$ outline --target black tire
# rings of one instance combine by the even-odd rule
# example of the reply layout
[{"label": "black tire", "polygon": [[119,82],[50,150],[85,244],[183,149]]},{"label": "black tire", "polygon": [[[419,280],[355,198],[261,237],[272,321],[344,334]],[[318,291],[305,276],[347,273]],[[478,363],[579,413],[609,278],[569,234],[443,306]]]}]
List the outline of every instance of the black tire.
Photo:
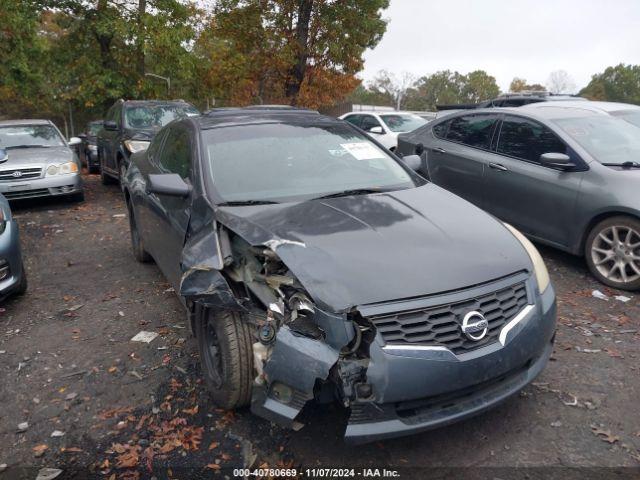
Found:
[{"label": "black tire", "polygon": [[22,265],[22,275],[20,283],[19,283],[16,291],[14,292],[19,296],[25,294],[27,290],[28,286],[26,271],[23,263]]},{"label": "black tire", "polygon": [[196,334],[202,368],[206,385],[215,403],[223,409],[233,409],[248,405],[251,400],[251,389],[253,381],[253,354],[252,345],[253,341],[250,324],[237,312],[216,313],[209,309],[203,309],[196,318]]},{"label": "black tire", "polygon": [[[617,289],[633,291],[640,289],[640,273],[636,270],[640,269],[640,220],[626,216],[615,216],[604,220],[595,225],[590,232],[585,243],[585,258],[588,266],[594,277],[604,284]],[[631,261],[624,264],[625,260],[637,256],[639,260]],[[629,239],[627,244],[627,232],[631,232]],[[605,253],[610,246],[611,255]],[[615,262],[619,262],[617,268]],[[627,281],[623,281],[626,276]]]},{"label": "black tire", "polygon": [[152,261],[151,255],[145,250],[143,241],[140,236],[135,217],[132,208],[127,201],[128,212],[130,227],[132,250],[134,256],[137,261],[141,263],[148,263]]},{"label": "black tire", "polygon": [[118,162],[118,182],[121,189],[124,194],[125,189],[124,184],[124,179],[126,172],[127,168],[125,163],[123,159],[121,157]]},{"label": "black tire", "polygon": [[110,185],[115,183],[115,179],[114,179],[109,175],[106,173],[104,168],[102,159],[102,155],[99,154],[100,174],[101,179],[101,183],[104,185]]},{"label": "black tire", "polygon": [[72,202],[77,203],[84,202],[85,198],[84,192],[82,191],[77,193],[76,193],[69,196],[69,200]]}]

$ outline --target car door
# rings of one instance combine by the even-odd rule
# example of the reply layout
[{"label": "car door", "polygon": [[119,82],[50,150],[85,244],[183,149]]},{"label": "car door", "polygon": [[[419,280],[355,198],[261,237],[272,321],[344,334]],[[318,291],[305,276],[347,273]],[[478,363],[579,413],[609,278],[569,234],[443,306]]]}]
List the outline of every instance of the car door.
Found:
[{"label": "car door", "polygon": [[434,183],[483,208],[484,196],[484,172],[489,159],[492,140],[499,117],[498,113],[480,113],[458,116],[433,127],[433,139],[425,146],[428,175]]},{"label": "car door", "polygon": [[[147,197],[149,216],[149,234],[146,240],[158,265],[174,288],[179,289],[181,273],[180,261],[191,212],[191,197],[183,198],[149,193]],[[180,175],[187,183],[191,183],[192,163],[192,155],[194,151],[194,137],[191,130],[183,124],[179,123],[167,128],[166,137],[151,173],[175,173]]]},{"label": "car door", "polygon": [[[528,235],[561,246],[568,246],[570,242],[568,225],[573,222],[577,197],[586,166],[576,153],[549,127],[535,120],[520,116],[508,115],[502,120],[495,145],[495,149],[485,174],[485,209],[499,218],[513,225]],[[542,165],[539,160],[543,153],[563,153],[568,155],[577,166],[573,171],[562,171]]]},{"label": "car door", "polygon": [[105,120],[115,122],[118,128],[117,130],[113,130],[103,129],[102,133],[104,140],[102,148],[103,162],[103,166],[111,173],[116,173],[116,160],[118,145],[119,130],[121,127],[121,105],[118,103],[111,107],[106,116]]}]

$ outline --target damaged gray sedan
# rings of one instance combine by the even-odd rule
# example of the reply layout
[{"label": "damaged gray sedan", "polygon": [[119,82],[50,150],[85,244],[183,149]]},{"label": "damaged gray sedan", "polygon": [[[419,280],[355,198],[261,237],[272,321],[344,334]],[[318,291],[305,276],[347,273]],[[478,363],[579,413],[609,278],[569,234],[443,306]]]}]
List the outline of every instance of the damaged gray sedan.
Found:
[{"label": "damaged gray sedan", "polygon": [[162,129],[145,152],[134,154],[124,181],[134,255],[139,261],[155,260],[186,306],[198,344],[205,381],[216,403],[225,409],[250,405],[253,412],[283,426],[298,428],[297,416],[308,401],[336,401],[351,410],[345,439],[357,443],[414,433],[451,423],[484,411],[518,392],[542,371],[552,351],[556,317],[555,294],[541,256],[522,234],[458,197],[422,179],[406,164],[350,124],[308,111],[283,108],[225,109],[174,122]]}]

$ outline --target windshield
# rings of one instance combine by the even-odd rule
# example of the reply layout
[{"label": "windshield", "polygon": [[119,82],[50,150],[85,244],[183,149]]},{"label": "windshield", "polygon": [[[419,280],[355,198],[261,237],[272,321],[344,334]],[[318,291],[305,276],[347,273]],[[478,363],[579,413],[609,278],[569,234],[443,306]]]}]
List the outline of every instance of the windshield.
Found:
[{"label": "windshield", "polygon": [[410,175],[386,153],[363,136],[346,125],[302,125],[265,124],[211,129],[203,132],[203,142],[206,147],[213,183],[225,202],[260,200],[281,201],[295,197],[312,198],[347,190],[368,189],[386,189],[391,190],[409,188],[415,185]]},{"label": "windshield", "polygon": [[612,115],[621,118],[637,127],[640,127],[640,110],[626,110],[624,111],[611,112]]},{"label": "windshield", "polygon": [[425,119],[419,116],[411,114],[388,114],[384,115],[380,115],[381,118],[390,130],[394,132],[398,132],[400,133],[413,131],[428,122]]},{"label": "windshield", "polygon": [[56,129],[50,125],[22,125],[18,126],[14,126],[0,127],[0,148],[6,148],[27,147],[31,146],[38,147],[65,146],[65,142]]},{"label": "windshield", "polygon": [[96,136],[102,127],[102,122],[98,123],[92,123],[88,125],[87,132],[89,135]]},{"label": "windshield", "polygon": [[600,163],[613,164],[621,164],[629,161],[640,162],[640,129],[625,121],[610,116],[594,115],[595,116],[554,120],[558,125]]},{"label": "windshield", "polygon": [[125,125],[129,128],[158,128],[166,125],[176,119],[200,114],[195,107],[188,105],[140,105],[138,106],[130,106],[125,109]]}]

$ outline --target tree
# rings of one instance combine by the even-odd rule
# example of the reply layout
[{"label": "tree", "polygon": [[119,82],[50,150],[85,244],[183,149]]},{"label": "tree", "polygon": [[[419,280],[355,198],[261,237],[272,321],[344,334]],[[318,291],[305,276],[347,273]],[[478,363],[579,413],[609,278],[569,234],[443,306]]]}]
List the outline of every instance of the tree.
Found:
[{"label": "tree", "polygon": [[536,83],[532,84],[528,84],[524,78],[514,77],[509,87],[509,91],[514,93],[526,91],[544,91],[546,90],[544,86]]},{"label": "tree", "polygon": [[579,94],[593,100],[600,100],[622,102],[627,103],[640,104],[640,65],[632,65],[618,64],[620,65],[608,67],[604,72],[593,75],[590,82]]},{"label": "tree", "polygon": [[547,81],[547,87],[549,92],[556,94],[562,94],[573,93],[576,87],[575,83],[568,73],[563,70],[558,70],[551,73]]},{"label": "tree", "polygon": [[414,75],[408,72],[403,72],[399,78],[394,74],[385,70],[381,70],[371,82],[368,87],[374,94],[387,99],[387,103],[391,103],[397,110],[401,110],[406,97],[410,89],[414,86],[416,79]]},{"label": "tree", "polygon": [[474,103],[478,103],[482,101],[496,97],[501,92],[494,77],[489,75],[485,72],[481,70],[477,70],[467,74],[465,84],[462,90],[462,96],[465,102]]},{"label": "tree", "polygon": [[381,17],[381,11],[388,6],[388,0],[220,0],[206,34],[207,41],[222,42],[223,49],[213,55],[222,61],[210,64],[204,76],[212,83],[217,83],[214,77],[219,76],[235,80],[233,84],[241,87],[230,95],[230,100],[241,103],[256,102],[279,102],[316,107],[327,101],[334,103],[342,99],[360,83],[354,76],[363,68],[362,55],[367,48],[372,48],[378,43],[386,29],[386,23]]}]

